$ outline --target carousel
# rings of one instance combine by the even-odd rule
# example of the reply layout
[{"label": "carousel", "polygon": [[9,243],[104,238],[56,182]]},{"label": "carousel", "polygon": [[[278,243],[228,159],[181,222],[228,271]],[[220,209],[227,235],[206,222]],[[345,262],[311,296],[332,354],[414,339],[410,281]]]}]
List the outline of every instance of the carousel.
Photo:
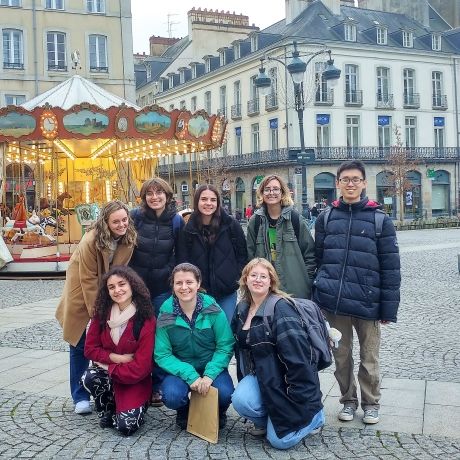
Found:
[{"label": "carousel", "polygon": [[65,273],[66,263],[85,231],[97,217],[100,207],[108,201],[116,198],[136,207],[142,182],[155,175],[161,157],[167,157],[167,164],[174,164],[176,156],[187,155],[191,162],[198,155],[219,148],[224,140],[226,124],[224,118],[201,111],[193,112],[177,110],[167,111],[156,105],[141,108],[108,92],[80,76],[75,76],[20,106],[10,106],[0,109],[0,225],[2,236],[0,256],[0,277],[22,274]]}]

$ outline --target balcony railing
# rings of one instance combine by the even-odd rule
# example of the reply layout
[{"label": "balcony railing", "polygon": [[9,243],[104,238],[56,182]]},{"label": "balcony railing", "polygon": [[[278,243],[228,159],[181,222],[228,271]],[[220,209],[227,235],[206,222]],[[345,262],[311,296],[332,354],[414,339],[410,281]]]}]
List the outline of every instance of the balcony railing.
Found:
[{"label": "balcony railing", "polygon": [[256,99],[249,100],[247,103],[247,112],[248,116],[252,116],[257,115],[260,113],[259,106],[259,98],[254,98]]},{"label": "balcony railing", "polygon": [[445,110],[448,108],[447,97],[446,95],[433,95],[432,98],[432,108],[436,110]]},{"label": "balcony railing", "polygon": [[3,62],[3,68],[6,69],[12,69],[23,70],[24,68],[24,63],[18,62]]},{"label": "balcony railing", "polygon": [[376,98],[376,108],[381,109],[393,109],[394,107],[393,94],[389,94],[377,93]]},{"label": "balcony railing", "polygon": [[236,104],[231,106],[231,116],[232,120],[236,120],[241,119],[242,116],[241,111],[241,104]]},{"label": "balcony railing", "polygon": [[410,108],[416,109],[420,108],[420,95],[417,93],[403,93],[403,107],[405,108],[412,109]]},{"label": "balcony railing", "polygon": [[314,104],[318,106],[320,105],[323,106],[329,106],[333,105],[334,101],[334,96],[333,89],[329,89],[325,91],[320,90],[316,92]]},{"label": "balcony railing", "polygon": [[223,117],[227,118],[227,109],[226,107],[222,107],[217,110],[217,115],[223,116]]},{"label": "balcony railing", "polygon": [[363,102],[362,94],[362,90],[351,90],[349,91],[345,91],[345,106],[362,106]]},{"label": "balcony railing", "polygon": [[267,111],[276,110],[278,107],[278,97],[276,93],[272,93],[265,96],[265,108]]},{"label": "balcony railing", "polygon": [[64,65],[59,64],[57,65],[48,65],[48,69],[49,71],[53,71],[66,72],[68,68]]},{"label": "balcony railing", "polygon": [[99,66],[91,66],[90,68],[90,72],[99,73],[106,73],[108,72],[108,68],[107,66],[103,67]]}]

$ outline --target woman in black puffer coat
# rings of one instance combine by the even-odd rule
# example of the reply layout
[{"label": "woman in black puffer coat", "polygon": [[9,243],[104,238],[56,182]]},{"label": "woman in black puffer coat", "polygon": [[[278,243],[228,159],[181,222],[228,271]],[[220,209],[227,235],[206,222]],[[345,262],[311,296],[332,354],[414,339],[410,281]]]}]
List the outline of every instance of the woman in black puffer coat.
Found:
[{"label": "woman in black puffer coat", "polygon": [[179,237],[179,257],[181,262],[190,262],[199,268],[202,274],[202,287],[214,298],[225,313],[230,323],[236,306],[238,283],[243,268],[247,261],[247,253],[245,236],[240,224],[221,207],[221,198],[217,188],[212,185],[202,185],[197,188],[194,197],[194,210]]}]

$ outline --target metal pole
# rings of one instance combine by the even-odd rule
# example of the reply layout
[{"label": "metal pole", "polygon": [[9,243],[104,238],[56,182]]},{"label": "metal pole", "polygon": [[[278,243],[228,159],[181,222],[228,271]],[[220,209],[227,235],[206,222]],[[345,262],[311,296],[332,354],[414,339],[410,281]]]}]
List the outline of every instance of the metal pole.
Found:
[{"label": "metal pole", "polygon": [[[304,114],[304,98],[303,83],[299,83],[294,85],[295,95],[295,108],[297,112],[298,118],[300,139],[301,153],[300,151],[301,158],[305,158],[306,152],[305,152],[304,129],[303,112]],[[307,201],[307,167],[305,163],[305,160],[301,160],[302,176],[302,215],[306,218],[308,214]]]}]

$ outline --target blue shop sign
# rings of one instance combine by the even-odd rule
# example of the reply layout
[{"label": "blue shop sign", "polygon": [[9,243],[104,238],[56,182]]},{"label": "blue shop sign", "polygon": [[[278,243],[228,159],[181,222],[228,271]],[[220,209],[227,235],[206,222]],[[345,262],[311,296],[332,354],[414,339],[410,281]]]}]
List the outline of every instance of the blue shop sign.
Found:
[{"label": "blue shop sign", "polygon": [[241,137],[241,127],[236,127],[235,130],[235,135],[239,137],[240,135]]},{"label": "blue shop sign", "polygon": [[278,119],[277,118],[269,120],[269,125],[270,129],[278,129]]},{"label": "blue shop sign", "polygon": [[318,125],[328,125],[330,122],[330,115],[328,114],[317,114],[316,117],[316,121]]},{"label": "blue shop sign", "polygon": [[443,117],[434,117],[434,126],[437,127],[444,127],[445,125],[445,118]]},{"label": "blue shop sign", "polygon": [[378,125],[381,126],[388,126],[390,123],[390,117],[388,116],[378,116]]}]

